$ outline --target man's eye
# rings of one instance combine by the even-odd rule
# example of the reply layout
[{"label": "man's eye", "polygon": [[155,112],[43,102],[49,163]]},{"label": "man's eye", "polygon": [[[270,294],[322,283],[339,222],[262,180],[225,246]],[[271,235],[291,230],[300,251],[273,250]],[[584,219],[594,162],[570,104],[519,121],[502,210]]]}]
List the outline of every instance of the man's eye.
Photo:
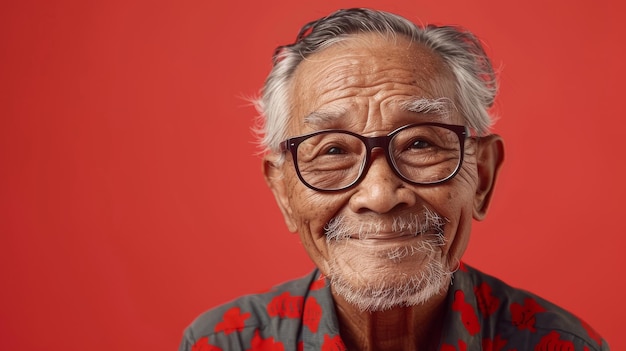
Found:
[{"label": "man's eye", "polygon": [[415,140],[409,146],[410,149],[423,149],[432,146],[430,143],[424,140]]},{"label": "man's eye", "polygon": [[326,154],[332,155],[343,154],[346,152],[341,148],[339,147],[330,147],[326,152]]}]

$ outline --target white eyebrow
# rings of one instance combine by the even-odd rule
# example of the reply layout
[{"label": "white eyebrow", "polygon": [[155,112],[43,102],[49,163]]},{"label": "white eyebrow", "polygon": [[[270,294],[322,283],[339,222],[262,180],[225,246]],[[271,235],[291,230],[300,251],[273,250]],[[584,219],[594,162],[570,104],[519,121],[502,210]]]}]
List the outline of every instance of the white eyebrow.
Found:
[{"label": "white eyebrow", "polygon": [[[409,98],[399,103],[400,109],[407,111],[422,114],[429,114],[437,116],[442,120],[448,119],[456,108],[452,100],[446,97],[436,98],[438,99],[420,98]],[[304,123],[318,125],[330,124],[346,114],[349,110],[344,107],[333,106],[314,111],[304,117]]]},{"label": "white eyebrow", "polygon": [[423,114],[432,114],[437,115],[444,120],[449,118],[456,107],[453,101],[446,97],[436,98],[438,99],[416,98],[408,99],[400,103],[400,108],[407,111]]},{"label": "white eyebrow", "polygon": [[304,124],[312,124],[321,125],[331,123],[335,121],[339,118],[347,113],[347,109],[340,107],[334,107],[330,108],[325,108],[312,112],[304,117]]}]

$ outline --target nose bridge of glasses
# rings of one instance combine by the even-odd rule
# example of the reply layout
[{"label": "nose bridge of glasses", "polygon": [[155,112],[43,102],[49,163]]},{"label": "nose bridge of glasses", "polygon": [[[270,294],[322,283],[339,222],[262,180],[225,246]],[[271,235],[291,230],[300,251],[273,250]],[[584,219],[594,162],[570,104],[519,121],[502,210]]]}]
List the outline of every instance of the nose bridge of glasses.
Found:
[{"label": "nose bridge of glasses", "polygon": [[389,152],[389,144],[392,137],[388,136],[377,136],[373,137],[362,137],[362,141],[366,144],[366,159],[361,171],[361,177],[365,177],[375,159],[377,158],[374,151],[375,149],[379,149],[389,168],[392,172],[397,173]]},{"label": "nose bridge of glasses", "polygon": [[362,139],[366,145],[368,152],[369,153],[370,153],[376,148],[380,148],[387,152],[389,144],[391,137],[387,136],[377,136],[373,137],[363,137],[363,139]]}]

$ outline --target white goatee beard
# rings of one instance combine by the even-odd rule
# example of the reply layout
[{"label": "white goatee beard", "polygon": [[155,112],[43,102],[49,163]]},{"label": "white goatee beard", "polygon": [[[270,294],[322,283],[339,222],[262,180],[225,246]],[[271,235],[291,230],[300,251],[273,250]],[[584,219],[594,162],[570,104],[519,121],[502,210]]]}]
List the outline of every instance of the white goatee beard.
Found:
[{"label": "white goatee beard", "polygon": [[[381,311],[400,306],[411,306],[424,303],[437,294],[443,292],[450,281],[451,273],[446,261],[441,255],[441,249],[445,244],[443,230],[446,220],[426,207],[421,215],[411,214],[394,218],[390,228],[386,228],[382,221],[355,222],[344,217],[333,218],[325,227],[328,247],[330,252],[340,251],[340,254],[331,255],[331,259],[328,263],[327,274],[334,292],[350,303],[356,306],[362,311]],[[394,233],[411,233],[415,236],[422,236],[421,240],[404,245],[399,245],[373,252],[373,256],[376,261],[372,267],[367,265],[372,262],[372,257],[362,257],[358,249],[347,248],[349,240],[360,241],[375,238],[377,234],[388,229]],[[406,259],[416,255],[424,260],[424,264],[418,269],[405,272],[395,266]],[[352,263],[347,267],[356,267],[359,271],[345,269],[346,264],[340,264],[339,261]]]}]

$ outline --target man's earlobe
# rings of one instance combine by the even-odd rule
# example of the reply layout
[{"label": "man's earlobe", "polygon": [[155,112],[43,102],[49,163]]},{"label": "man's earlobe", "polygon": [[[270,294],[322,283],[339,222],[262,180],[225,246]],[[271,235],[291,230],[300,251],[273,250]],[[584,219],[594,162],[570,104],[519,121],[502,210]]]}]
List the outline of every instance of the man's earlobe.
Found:
[{"label": "man's earlobe", "polygon": [[500,136],[493,134],[483,137],[477,138],[477,148],[476,159],[477,163],[478,185],[475,196],[474,201],[473,217],[478,220],[484,219],[486,215],[493,193],[498,174],[504,159],[504,145]]},{"label": "man's earlobe", "polygon": [[290,200],[287,192],[284,175],[282,170],[282,166],[276,158],[269,155],[263,158],[263,171],[265,180],[268,186],[272,191],[283,216],[287,227],[290,232],[297,232],[297,226],[293,220],[292,211],[290,204]]}]

